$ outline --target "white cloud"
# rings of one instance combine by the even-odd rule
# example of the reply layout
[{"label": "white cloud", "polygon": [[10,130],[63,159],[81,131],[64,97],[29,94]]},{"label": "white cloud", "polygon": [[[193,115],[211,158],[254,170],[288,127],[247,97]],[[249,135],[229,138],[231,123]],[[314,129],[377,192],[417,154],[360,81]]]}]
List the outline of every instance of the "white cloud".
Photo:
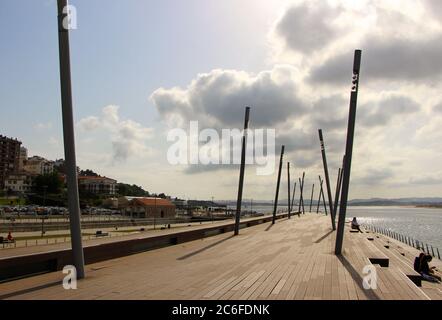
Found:
[{"label": "white cloud", "polygon": [[34,129],[39,130],[47,130],[52,128],[52,123],[50,122],[46,122],[48,123],[38,123],[34,125]]},{"label": "white cloud", "polygon": [[[271,33],[275,65],[255,74],[239,70],[214,70],[196,76],[186,87],[160,88],[153,92],[151,99],[164,121],[170,126],[184,127],[189,120],[198,120],[209,128],[234,127],[241,128],[245,106],[251,106],[251,127],[271,127],[277,129],[277,145],[286,144],[286,159],[293,161],[295,167],[311,172],[322,171],[317,129],[323,128],[331,171],[341,165],[346,133],[353,50],[360,47],[363,51],[359,102],[357,116],[352,188],[361,195],[374,185],[390,186],[409,181],[410,173],[422,174],[434,167],[435,150],[429,150],[440,143],[438,120],[428,114],[432,110],[440,115],[442,69],[439,60],[442,55],[440,18],[442,11],[436,14],[432,6],[438,6],[439,2],[411,0],[399,6],[395,0],[331,1],[297,1],[296,5],[288,8],[275,23]],[[395,192],[388,188],[379,188],[370,192]],[[197,167],[186,172],[199,172]]]},{"label": "white cloud", "polygon": [[123,162],[132,157],[141,157],[146,156],[152,151],[145,143],[153,137],[154,130],[139,123],[132,120],[121,120],[119,116],[119,106],[109,105],[102,109],[102,113],[100,117],[94,116],[89,116],[78,121],[77,126],[80,130],[80,132],[89,132],[97,130],[101,130],[111,137],[112,153],[112,160],[115,162]]}]

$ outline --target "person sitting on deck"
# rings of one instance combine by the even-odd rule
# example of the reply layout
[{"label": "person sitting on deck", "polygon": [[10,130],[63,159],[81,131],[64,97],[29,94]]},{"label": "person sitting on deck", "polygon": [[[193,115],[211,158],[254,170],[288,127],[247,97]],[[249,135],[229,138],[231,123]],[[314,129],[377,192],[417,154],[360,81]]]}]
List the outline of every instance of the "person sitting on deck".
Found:
[{"label": "person sitting on deck", "polygon": [[13,241],[13,238],[11,232],[9,232],[7,238],[8,241],[11,242]]},{"label": "person sitting on deck", "polygon": [[421,269],[420,270],[421,261],[425,255],[426,254],[421,252],[419,256],[417,257],[415,257],[414,264],[414,270],[419,273],[420,273]]},{"label": "person sitting on deck", "polygon": [[356,217],[355,216],[351,222],[351,228],[354,229],[358,230],[359,232],[363,233],[360,228],[360,226],[358,222],[357,221]]},{"label": "person sitting on deck", "polygon": [[420,257],[419,273],[422,275],[423,279],[432,282],[439,282],[441,281],[441,277],[435,274],[433,269],[436,267],[429,267],[429,262],[433,261],[432,260],[432,256],[428,254],[421,254]]}]

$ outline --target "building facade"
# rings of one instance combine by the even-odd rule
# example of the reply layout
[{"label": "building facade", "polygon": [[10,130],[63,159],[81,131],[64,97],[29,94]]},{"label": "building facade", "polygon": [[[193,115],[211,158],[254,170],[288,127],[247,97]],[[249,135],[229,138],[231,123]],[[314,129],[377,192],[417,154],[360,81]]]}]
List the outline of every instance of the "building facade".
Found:
[{"label": "building facade", "polygon": [[148,197],[136,197],[129,201],[127,206],[123,211],[125,214],[135,218],[174,218],[176,214],[175,209],[175,205],[168,199]]},{"label": "building facade", "polygon": [[19,173],[13,173],[8,175],[5,180],[5,184],[4,189],[10,191],[17,193],[24,193],[32,191],[32,187],[33,175],[28,173],[23,172]]},{"label": "building facade", "polygon": [[53,173],[54,169],[54,162],[46,159],[39,156],[34,156],[27,159],[24,164],[24,171],[28,172],[32,174],[39,175],[49,174]]},{"label": "building facade", "polygon": [[21,142],[16,139],[9,138],[2,135],[0,135],[0,190],[4,189],[5,185],[5,180],[9,174],[18,171],[19,169],[20,150]]},{"label": "building facade", "polygon": [[117,181],[113,179],[105,177],[99,176],[79,176],[78,179],[79,189],[82,191],[97,194],[111,195],[115,195],[117,190]]}]

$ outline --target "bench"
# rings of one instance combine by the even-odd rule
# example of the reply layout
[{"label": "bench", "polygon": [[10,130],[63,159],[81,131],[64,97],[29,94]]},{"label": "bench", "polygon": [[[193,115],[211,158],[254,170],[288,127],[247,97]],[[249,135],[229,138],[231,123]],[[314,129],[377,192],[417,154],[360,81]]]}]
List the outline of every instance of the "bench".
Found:
[{"label": "bench", "polygon": [[15,239],[10,240],[6,239],[8,238],[0,237],[0,244],[3,244],[3,248],[6,246],[4,245],[11,244],[15,244]]},{"label": "bench", "polygon": [[110,234],[106,232],[104,234],[101,230],[97,230],[95,236],[98,237],[102,237],[107,236]]}]

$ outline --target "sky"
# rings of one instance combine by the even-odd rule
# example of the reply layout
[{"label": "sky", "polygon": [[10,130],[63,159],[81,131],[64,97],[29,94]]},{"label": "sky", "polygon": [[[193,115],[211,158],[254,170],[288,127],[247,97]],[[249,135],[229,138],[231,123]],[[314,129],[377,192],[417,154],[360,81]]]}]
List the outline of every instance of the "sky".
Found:
[{"label": "sky", "polygon": [[[76,8],[77,29],[70,31],[72,80],[77,157],[77,164],[123,182],[137,184],[152,192],[193,199],[236,199],[239,172],[237,165],[173,165],[166,158],[172,142],[167,140],[168,133],[176,127],[188,131],[190,121],[198,121],[200,127],[213,129],[242,128],[245,106],[251,106],[250,128],[276,129],[276,155],[284,143],[286,150],[283,160],[291,162],[292,181],[306,172],[305,189],[309,190],[323,172],[318,133],[319,127],[323,130],[333,190],[345,147],[353,53],[355,49],[362,49],[362,60],[349,198],[442,196],[442,151],[440,147],[442,116],[442,1],[434,0],[287,1],[227,0],[223,1],[71,0],[70,4]],[[56,0],[1,0],[0,5],[0,133],[20,139],[30,154],[58,160],[64,156],[61,117]],[[254,165],[247,165],[245,175],[244,199],[268,200],[274,197],[277,174],[257,175]],[[287,175],[284,166],[281,190],[287,190]]]}]

